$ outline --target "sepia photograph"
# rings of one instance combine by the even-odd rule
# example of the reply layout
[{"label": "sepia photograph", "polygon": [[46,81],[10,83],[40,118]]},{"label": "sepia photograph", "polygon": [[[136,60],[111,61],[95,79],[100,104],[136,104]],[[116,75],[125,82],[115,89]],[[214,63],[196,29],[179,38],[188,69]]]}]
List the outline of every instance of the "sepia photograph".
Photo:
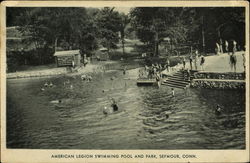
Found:
[{"label": "sepia photograph", "polygon": [[[132,6],[127,7],[114,5],[94,6],[5,6],[5,63],[1,58],[1,66],[5,67],[5,79],[0,81],[6,82],[5,95],[5,133],[5,144],[6,150],[36,149],[41,150],[149,150],[249,150],[246,127],[248,122],[248,86],[249,65],[248,38],[246,26],[248,18],[245,5],[239,6]],[[197,158],[193,155],[183,156],[165,155],[145,156],[159,159],[184,157]],[[76,155],[62,155],[56,154],[48,157],[55,158],[76,158]],[[118,158],[122,157],[114,154],[106,155],[102,154],[99,158]]]}]

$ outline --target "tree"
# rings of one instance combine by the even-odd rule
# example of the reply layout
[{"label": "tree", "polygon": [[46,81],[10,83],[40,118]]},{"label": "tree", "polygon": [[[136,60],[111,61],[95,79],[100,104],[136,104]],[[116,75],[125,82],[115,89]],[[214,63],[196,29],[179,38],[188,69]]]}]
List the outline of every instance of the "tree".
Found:
[{"label": "tree", "polygon": [[124,56],[125,52],[125,46],[124,48],[125,40],[125,30],[126,26],[130,23],[130,19],[128,15],[126,15],[123,13],[120,14],[121,19],[120,28],[119,26],[120,30],[121,38],[123,53]]},{"label": "tree", "polygon": [[176,43],[179,41],[185,40],[186,36],[186,31],[185,26],[181,18],[183,16],[183,12],[182,8],[174,8],[152,7],[138,7],[140,8],[135,8],[131,10],[131,15],[133,22],[132,24],[137,32],[138,37],[142,42],[150,44],[154,44],[154,54],[157,56],[159,52],[158,51],[159,44],[163,39],[165,37],[169,37],[171,40],[171,45]]},{"label": "tree", "polygon": [[108,51],[112,48],[116,48],[116,43],[118,43],[119,39],[119,33],[121,25],[121,17],[120,17],[118,12],[113,10],[115,9],[114,8],[104,7],[98,14],[96,19],[98,28],[99,28],[99,37],[103,39],[101,39],[101,44],[105,47],[107,47]]}]

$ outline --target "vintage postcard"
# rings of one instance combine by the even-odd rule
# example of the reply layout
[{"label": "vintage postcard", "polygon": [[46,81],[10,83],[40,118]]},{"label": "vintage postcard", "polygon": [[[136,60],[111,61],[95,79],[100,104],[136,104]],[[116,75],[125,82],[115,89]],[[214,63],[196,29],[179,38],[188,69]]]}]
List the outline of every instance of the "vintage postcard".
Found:
[{"label": "vintage postcard", "polygon": [[249,3],[245,1],[6,1],[1,3],[1,162],[133,162],[249,162]]}]

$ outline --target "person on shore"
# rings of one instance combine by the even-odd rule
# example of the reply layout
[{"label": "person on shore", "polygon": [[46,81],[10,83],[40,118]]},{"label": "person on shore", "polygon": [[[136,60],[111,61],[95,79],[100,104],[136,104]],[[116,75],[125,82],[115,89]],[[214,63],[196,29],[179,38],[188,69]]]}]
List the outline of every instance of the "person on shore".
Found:
[{"label": "person on shore", "polygon": [[193,60],[192,53],[189,58],[190,66],[191,71],[192,69],[192,64]]},{"label": "person on shore", "polygon": [[233,53],[234,55],[237,50],[237,43],[234,39],[233,44]]},{"label": "person on shore", "polygon": [[127,74],[126,73],[127,66],[126,68],[126,65],[123,69],[123,75]]},{"label": "person on shore", "polygon": [[219,40],[219,45],[220,53],[223,54],[223,42],[221,38]]},{"label": "person on shore", "polygon": [[216,53],[217,55],[220,54],[220,46],[216,41]]},{"label": "person on shore", "polygon": [[88,55],[84,54],[83,61],[84,66],[85,68],[88,62],[87,57],[87,56]]},{"label": "person on shore", "polygon": [[230,55],[230,60],[231,70],[235,70],[233,71],[236,72],[236,66],[237,62],[236,55],[234,53]]},{"label": "person on shore", "polygon": [[244,73],[246,69],[245,61],[246,63],[245,58],[245,54],[243,52],[242,56],[243,60],[243,63]]},{"label": "person on shore", "polygon": [[194,62],[195,70],[197,70],[197,66],[198,58],[198,50],[195,51],[195,55]]},{"label": "person on shore", "polygon": [[165,65],[165,67],[169,73],[170,68],[169,70],[170,66],[170,62],[168,58],[167,59]]},{"label": "person on shore", "polygon": [[204,71],[204,68],[205,58],[202,54],[201,57],[200,62],[201,70]]},{"label": "person on shore", "polygon": [[228,42],[229,41],[225,40],[225,52],[228,52]]},{"label": "person on shore", "polygon": [[184,56],[182,61],[183,65],[183,69],[185,69],[186,61]]}]

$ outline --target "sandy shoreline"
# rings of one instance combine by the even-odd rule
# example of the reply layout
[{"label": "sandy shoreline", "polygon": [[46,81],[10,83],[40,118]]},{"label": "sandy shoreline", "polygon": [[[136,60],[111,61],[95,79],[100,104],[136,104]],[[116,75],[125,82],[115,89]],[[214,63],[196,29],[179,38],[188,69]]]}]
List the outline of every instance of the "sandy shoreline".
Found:
[{"label": "sandy shoreline", "polygon": [[69,75],[69,76],[82,74],[87,73],[91,73],[95,71],[100,71],[104,65],[117,63],[113,61],[108,61],[106,62],[99,62],[95,64],[89,63],[91,64],[87,64],[84,68],[84,66],[82,66],[73,70],[73,72],[72,72],[66,67],[62,67],[50,68],[42,70],[37,70],[23,71],[11,73],[6,73],[7,79],[13,79],[26,78],[41,77],[45,77],[61,75]]}]

